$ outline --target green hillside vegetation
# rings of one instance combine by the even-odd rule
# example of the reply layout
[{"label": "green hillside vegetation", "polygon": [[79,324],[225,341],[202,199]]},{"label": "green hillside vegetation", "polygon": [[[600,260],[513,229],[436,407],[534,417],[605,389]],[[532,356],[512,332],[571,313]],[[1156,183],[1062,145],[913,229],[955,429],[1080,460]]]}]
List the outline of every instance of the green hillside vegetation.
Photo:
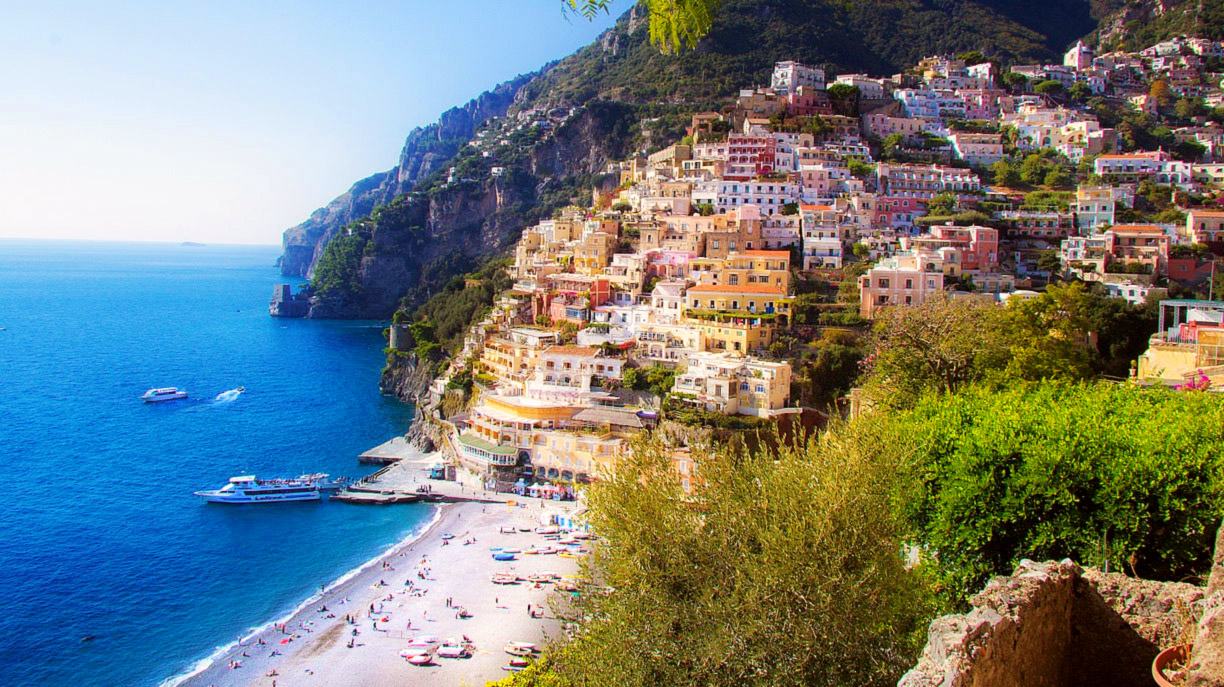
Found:
[{"label": "green hillside vegetation", "polygon": [[1063,51],[1067,43],[1097,28],[1086,2],[1011,2],[908,0],[846,1],[822,0],[728,0],[719,7],[708,35],[693,49],[674,55],[662,53],[651,44],[646,29],[628,33],[629,19],[623,16],[615,28],[617,51],[612,55],[597,42],[562,60],[527,86],[527,103],[582,103],[597,97],[628,101],[697,102],[731,97],[741,88],[768,83],[774,62],[788,58],[837,70],[889,75],[908,68],[927,55],[975,50],[1005,62],[1052,59]]},{"label": "green hillside vegetation", "polygon": [[1217,0],[1181,0],[1157,16],[1150,16],[1144,20],[1134,19],[1126,23],[1120,32],[1107,37],[1100,47],[1104,50],[1115,50],[1138,51],[1157,43],[1179,36],[1201,37],[1216,40],[1224,40],[1224,3]]},{"label": "green hillside vegetation", "polygon": [[1007,572],[1023,558],[1042,560],[1069,557],[1078,562],[1149,579],[1170,580],[1193,579],[1209,568],[1213,537],[1224,513],[1224,434],[1224,404],[1216,395],[1140,389],[1129,385],[1043,383],[1002,388],[975,386],[955,395],[926,397],[912,410],[880,418],[897,440],[881,446],[909,454],[913,493],[903,500],[911,534],[939,561],[928,567],[939,577],[939,589],[953,604],[962,602],[991,576]]}]

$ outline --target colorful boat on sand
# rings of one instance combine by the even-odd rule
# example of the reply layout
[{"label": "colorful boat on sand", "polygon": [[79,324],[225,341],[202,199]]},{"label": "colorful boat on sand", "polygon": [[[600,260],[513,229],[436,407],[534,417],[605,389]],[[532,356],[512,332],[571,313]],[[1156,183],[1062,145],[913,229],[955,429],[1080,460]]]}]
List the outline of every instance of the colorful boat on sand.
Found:
[{"label": "colorful boat on sand", "polygon": [[497,552],[499,553],[493,553],[492,557],[494,560],[501,561],[511,561],[516,560],[516,555],[512,553]]}]

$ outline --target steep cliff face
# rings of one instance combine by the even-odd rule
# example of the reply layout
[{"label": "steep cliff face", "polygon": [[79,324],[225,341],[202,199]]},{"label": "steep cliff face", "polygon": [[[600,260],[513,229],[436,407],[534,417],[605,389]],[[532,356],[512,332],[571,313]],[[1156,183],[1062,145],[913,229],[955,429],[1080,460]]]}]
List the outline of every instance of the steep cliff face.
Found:
[{"label": "steep cliff face", "polygon": [[310,318],[387,318],[403,300],[410,305],[420,303],[445,285],[452,275],[473,268],[483,258],[508,249],[520,235],[523,228],[548,208],[539,198],[550,193],[554,202],[568,202],[566,179],[587,178],[603,169],[609,160],[624,156],[637,121],[631,109],[616,103],[599,102],[576,110],[553,132],[541,138],[507,165],[502,175],[478,179],[468,179],[432,186],[428,191],[408,194],[374,212],[370,219],[358,221],[358,231],[365,238],[353,278],[336,279],[344,288],[331,289],[314,299]]},{"label": "steep cliff face", "polygon": [[465,105],[448,110],[433,124],[410,131],[401,152],[399,163],[391,170],[372,175],[356,183],[346,192],[315,212],[304,222],[285,231],[283,242],[284,252],[280,267],[283,275],[310,278],[327,244],[338,231],[351,222],[367,216],[376,208],[413,189],[415,185],[453,157],[460,146],[470,140],[476,128],[491,118],[504,116],[523,86],[536,75],[520,75],[482,94]]}]

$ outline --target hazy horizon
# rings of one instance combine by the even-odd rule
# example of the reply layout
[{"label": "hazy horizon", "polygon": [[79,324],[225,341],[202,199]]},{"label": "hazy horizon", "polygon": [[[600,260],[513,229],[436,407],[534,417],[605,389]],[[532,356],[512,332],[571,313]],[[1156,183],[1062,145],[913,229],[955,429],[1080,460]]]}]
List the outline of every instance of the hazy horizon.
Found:
[{"label": "hazy horizon", "polygon": [[622,0],[593,23],[563,14],[561,0],[538,0],[520,5],[485,1],[450,4],[373,1],[355,5],[270,3],[253,6],[232,2],[183,7],[131,1],[100,9],[78,1],[14,8],[0,31],[0,69],[7,87],[0,93],[0,144],[7,152],[0,173],[0,238],[277,245],[283,230],[299,223],[360,179],[395,166],[405,135],[497,84],[562,57],[590,42],[630,5]]}]

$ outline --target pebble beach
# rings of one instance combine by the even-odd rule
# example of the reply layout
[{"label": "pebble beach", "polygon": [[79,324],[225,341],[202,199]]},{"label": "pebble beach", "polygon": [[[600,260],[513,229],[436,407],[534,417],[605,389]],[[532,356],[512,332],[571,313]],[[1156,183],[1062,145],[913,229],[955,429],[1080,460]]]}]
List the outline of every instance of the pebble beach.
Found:
[{"label": "pebble beach", "polygon": [[[426,531],[401,543],[342,583],[326,589],[286,621],[252,635],[213,660],[207,668],[177,683],[189,687],[289,687],[345,684],[353,687],[479,685],[504,677],[511,657],[502,648],[509,642],[527,642],[542,645],[562,629],[549,606],[548,597],[556,593],[551,584],[494,584],[491,579],[497,572],[510,572],[520,577],[548,571],[559,576],[576,574],[579,560],[555,555],[518,555],[514,561],[494,561],[491,547],[525,548],[551,543],[533,531],[550,512],[565,512],[572,505],[511,496],[495,502],[463,502],[438,505],[438,515]],[[470,641],[474,648],[470,658],[435,658],[431,665],[415,666],[400,655],[412,637],[424,635]],[[455,607],[463,607],[472,617],[460,618]],[[513,527],[513,535],[501,530]]]}]

